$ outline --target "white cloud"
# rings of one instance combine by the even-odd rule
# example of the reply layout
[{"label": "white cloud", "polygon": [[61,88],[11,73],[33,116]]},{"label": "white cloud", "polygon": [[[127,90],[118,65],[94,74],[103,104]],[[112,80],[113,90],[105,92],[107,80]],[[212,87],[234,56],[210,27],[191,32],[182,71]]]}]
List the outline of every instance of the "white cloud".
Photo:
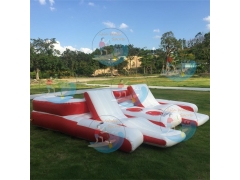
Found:
[{"label": "white cloud", "polygon": [[157,35],[153,37],[157,39],[161,38],[161,36]]},{"label": "white cloud", "polygon": [[53,11],[56,9],[54,7],[50,7],[50,10]]},{"label": "white cloud", "polygon": [[91,2],[89,2],[88,5],[90,6],[94,6],[95,4]]},{"label": "white cloud", "polygon": [[65,46],[63,47],[61,46],[59,41],[58,40],[56,44],[54,44],[54,48],[60,51],[60,53],[63,53],[67,48],[74,51],[77,49],[75,48],[74,48],[71,46]]},{"label": "white cloud", "polygon": [[159,33],[161,31],[158,29],[154,29],[153,32],[155,32]]},{"label": "white cloud", "polygon": [[81,51],[87,54],[93,53],[92,52],[92,50],[88,48],[80,48],[80,52]]},{"label": "white cloud", "polygon": [[210,16],[208,16],[202,19],[208,23],[206,26],[207,28],[208,29],[210,30]]},{"label": "white cloud", "polygon": [[54,0],[49,0],[50,5],[53,6],[54,2],[55,4]]},{"label": "white cloud", "polygon": [[103,22],[103,24],[107,26],[109,28],[115,28],[115,24],[109,21],[107,22]]},{"label": "white cloud", "polygon": [[125,29],[129,27],[124,23],[122,23],[119,28],[121,29]]},{"label": "white cloud", "polygon": [[[49,0],[50,6],[50,10],[53,11],[56,9],[53,7],[54,2],[55,4],[54,0]],[[38,0],[41,5],[45,5],[46,4],[46,0]]]},{"label": "white cloud", "polygon": [[133,32],[132,28],[131,30],[130,28],[130,32]]},{"label": "white cloud", "polygon": [[39,0],[39,3],[42,5],[46,4],[46,0]]},{"label": "white cloud", "polygon": [[72,51],[81,51],[85,53],[92,53],[92,50],[88,48],[83,48],[77,49],[71,46],[65,46],[63,47],[61,46],[59,41],[58,40],[56,44],[54,44],[54,48],[60,51],[61,55],[66,49],[70,49]]},{"label": "white cloud", "polygon": [[210,23],[210,16],[203,18],[203,20],[209,23]]}]

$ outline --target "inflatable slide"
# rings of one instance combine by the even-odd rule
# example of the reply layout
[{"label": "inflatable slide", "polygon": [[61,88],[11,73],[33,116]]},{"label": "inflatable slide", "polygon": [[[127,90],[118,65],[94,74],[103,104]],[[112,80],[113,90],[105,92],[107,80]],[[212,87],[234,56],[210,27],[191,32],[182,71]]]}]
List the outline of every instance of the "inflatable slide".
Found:
[{"label": "inflatable slide", "polygon": [[[183,123],[185,124],[194,123],[198,126],[202,125],[209,120],[209,116],[204,114],[198,113],[198,109],[195,104],[177,101],[171,101],[167,100],[155,99],[155,98],[149,89],[146,84],[138,84],[136,85],[132,85],[128,86],[126,90],[115,90],[114,93],[115,96],[118,100],[119,105],[125,115],[133,117],[144,117],[152,121],[152,122],[157,124],[155,119],[150,119],[146,115],[150,113],[157,115],[164,115],[160,117],[162,118],[166,115],[171,118],[171,116],[176,118],[176,117],[181,118],[181,122],[179,123],[176,122],[173,126]],[[136,109],[136,111],[132,112],[127,111],[129,108]],[[156,119],[160,119],[157,116]],[[163,124],[158,124],[161,125]]]}]

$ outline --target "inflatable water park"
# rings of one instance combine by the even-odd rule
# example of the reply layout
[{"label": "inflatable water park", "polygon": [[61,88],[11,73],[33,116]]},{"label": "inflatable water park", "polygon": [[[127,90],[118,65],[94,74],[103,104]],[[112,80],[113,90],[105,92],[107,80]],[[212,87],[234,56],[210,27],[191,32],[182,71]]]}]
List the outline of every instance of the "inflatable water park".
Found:
[{"label": "inflatable water park", "polygon": [[[209,120],[209,116],[198,112],[198,107],[193,103],[155,98],[146,84],[138,84],[136,85],[130,85],[126,88],[106,89],[96,89],[86,90],[83,94],[85,98],[73,98],[73,96],[65,96],[65,97],[49,94],[36,97],[32,100],[33,109],[31,113],[31,123],[36,126],[64,133],[68,135],[87,140],[90,144],[86,147],[94,148],[100,152],[107,153],[119,150],[130,153],[137,149],[143,143],[162,148],[165,148],[173,146],[184,141],[192,136],[198,127],[201,126]],[[186,129],[177,129],[180,125]]]}]

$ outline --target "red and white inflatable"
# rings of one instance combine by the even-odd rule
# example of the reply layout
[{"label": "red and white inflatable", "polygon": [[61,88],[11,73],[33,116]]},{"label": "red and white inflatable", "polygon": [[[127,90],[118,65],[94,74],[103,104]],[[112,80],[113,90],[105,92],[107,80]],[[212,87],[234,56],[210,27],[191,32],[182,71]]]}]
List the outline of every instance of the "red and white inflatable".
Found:
[{"label": "red and white inflatable", "polygon": [[[174,120],[171,125],[173,127],[181,123],[187,124],[194,123],[198,126],[202,125],[209,120],[209,116],[204,114],[198,113],[198,109],[196,105],[191,103],[177,101],[173,101],[160,99],[155,99],[153,95],[149,89],[146,84],[139,84],[135,85],[131,85],[126,88],[128,89],[118,90],[114,90],[114,94],[118,101],[119,105],[126,116],[131,117],[144,117],[148,119],[152,122],[159,125],[166,126],[167,120],[169,117]],[[164,115],[169,113],[170,117],[164,116]],[[181,118],[180,123],[178,120]],[[164,117],[168,117],[167,118],[164,119]]]},{"label": "red and white inflatable", "polygon": [[[161,111],[154,109],[155,108],[145,110],[144,108],[132,109],[136,107],[131,107],[123,109],[119,103],[122,99],[122,97],[115,98],[116,93],[108,89],[102,90],[93,90],[85,92],[84,95],[85,99],[80,99],[68,98],[67,102],[61,100],[66,97],[46,96],[37,97],[33,99],[33,110],[31,113],[32,124],[38,126],[49,129],[62,132],[73,136],[88,140],[93,143],[92,147],[97,147],[99,146],[94,146],[94,142],[107,145],[107,148],[116,148],[126,152],[132,152],[143,143],[145,143],[161,147],[169,147],[183,141],[186,137],[185,133],[166,127],[172,127],[181,122],[181,117],[176,113],[172,117],[168,116],[168,118],[161,118]],[[147,116],[145,117],[131,117],[131,115],[125,115],[124,111],[134,112],[140,110],[146,112]],[[155,124],[147,120],[157,116],[162,120],[156,120]],[[96,136],[96,132],[100,132],[98,130],[99,125],[103,127],[104,131]],[[53,98],[60,101],[52,101]],[[103,152],[105,150],[101,149],[99,151]],[[125,93],[129,93],[127,90]]]}]

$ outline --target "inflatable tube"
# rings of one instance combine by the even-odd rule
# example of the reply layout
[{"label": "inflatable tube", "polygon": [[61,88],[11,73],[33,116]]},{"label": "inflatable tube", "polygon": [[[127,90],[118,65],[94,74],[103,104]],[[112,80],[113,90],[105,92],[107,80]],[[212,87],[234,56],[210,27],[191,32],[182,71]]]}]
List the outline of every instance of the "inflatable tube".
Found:
[{"label": "inflatable tube", "polygon": [[[72,115],[77,114],[81,114],[89,112],[86,103],[84,99],[69,99],[68,101],[59,103],[52,102],[51,99],[54,97],[52,96],[41,96],[33,99],[32,103],[33,107],[33,110],[38,111],[44,112],[61,116]],[[53,98],[57,98],[61,100],[61,97],[55,97]]]},{"label": "inflatable tube", "polygon": [[[94,142],[96,141],[95,136],[95,131],[99,122],[91,119],[86,118],[84,117],[89,116],[89,114],[77,115],[73,117],[74,116],[64,116],[64,117],[51,114],[42,112],[34,111],[32,111],[31,116],[33,120],[30,122],[34,125],[48,129],[61,132],[72,136],[88,140],[89,141]],[[123,139],[123,141],[120,145],[119,149],[125,152],[131,152],[135,150],[138,146],[142,144],[143,140],[143,137],[141,132],[135,129],[134,130],[126,127],[125,132],[127,136]],[[118,137],[115,139],[119,139],[119,136],[116,134],[111,134],[111,137]],[[103,136],[105,142],[107,139],[107,135]],[[115,127],[115,131],[117,128],[119,127]],[[114,142],[113,145],[114,147]]]}]

